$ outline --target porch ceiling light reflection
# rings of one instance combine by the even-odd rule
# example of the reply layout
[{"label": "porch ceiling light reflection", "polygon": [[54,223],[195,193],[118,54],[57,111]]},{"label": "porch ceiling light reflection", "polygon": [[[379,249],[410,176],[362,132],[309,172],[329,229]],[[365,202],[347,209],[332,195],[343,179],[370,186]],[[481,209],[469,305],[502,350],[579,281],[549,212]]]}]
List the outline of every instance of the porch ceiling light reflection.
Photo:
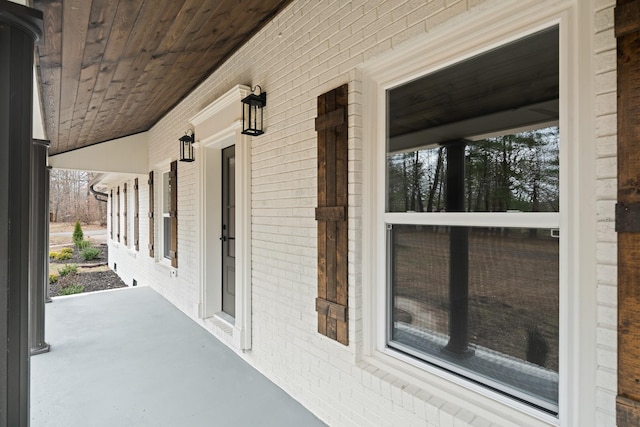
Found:
[{"label": "porch ceiling light reflection", "polygon": [[192,130],[186,130],[185,135],[179,138],[180,144],[180,161],[185,162],[192,162],[195,160],[194,155],[194,148],[193,144],[195,141],[195,136]]}]

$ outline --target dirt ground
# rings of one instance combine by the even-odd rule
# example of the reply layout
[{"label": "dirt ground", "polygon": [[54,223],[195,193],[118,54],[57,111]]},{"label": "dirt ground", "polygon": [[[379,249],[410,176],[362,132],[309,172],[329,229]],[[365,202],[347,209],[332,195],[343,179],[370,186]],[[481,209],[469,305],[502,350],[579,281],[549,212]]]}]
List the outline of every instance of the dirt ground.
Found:
[{"label": "dirt ground", "polygon": [[[50,236],[50,251],[58,251],[64,247],[74,248],[73,257],[67,260],[57,260],[50,258],[49,273],[58,275],[58,280],[49,284],[49,296],[59,296],[62,288],[72,285],[82,285],[85,292],[90,292],[124,287],[128,286],[107,266],[108,254],[108,245],[98,243],[90,236],[85,236],[85,240],[91,241],[93,246],[101,250],[100,256],[88,262],[82,258],[78,249],[74,246],[71,236]],[[50,223],[50,233],[62,233],[73,232],[74,223]],[[73,264],[78,266],[77,272],[62,276],[58,272],[66,265]],[[83,232],[105,229],[98,224],[83,225],[82,226]]]}]

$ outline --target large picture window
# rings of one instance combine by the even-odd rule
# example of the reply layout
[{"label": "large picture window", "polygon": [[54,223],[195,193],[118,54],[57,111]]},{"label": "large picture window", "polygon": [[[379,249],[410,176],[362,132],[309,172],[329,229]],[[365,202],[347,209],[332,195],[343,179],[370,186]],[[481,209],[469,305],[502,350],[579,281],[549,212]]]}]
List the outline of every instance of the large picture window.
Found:
[{"label": "large picture window", "polygon": [[388,308],[387,346],[547,411],[558,413],[560,222],[561,199],[560,188],[559,70],[558,27],[550,28],[404,84],[387,90],[386,183],[386,208],[383,217],[386,228]]}]

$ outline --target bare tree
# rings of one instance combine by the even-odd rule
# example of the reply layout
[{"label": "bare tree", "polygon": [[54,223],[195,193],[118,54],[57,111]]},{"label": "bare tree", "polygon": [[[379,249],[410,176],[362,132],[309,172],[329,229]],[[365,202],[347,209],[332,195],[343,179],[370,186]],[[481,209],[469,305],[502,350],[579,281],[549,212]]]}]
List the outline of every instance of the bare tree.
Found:
[{"label": "bare tree", "polygon": [[60,170],[55,169],[51,171],[50,190],[50,210],[54,222],[71,222],[77,220],[86,223],[98,221],[104,222],[105,211],[105,207],[92,196],[89,191],[89,184],[94,175],[93,173],[82,171]]}]

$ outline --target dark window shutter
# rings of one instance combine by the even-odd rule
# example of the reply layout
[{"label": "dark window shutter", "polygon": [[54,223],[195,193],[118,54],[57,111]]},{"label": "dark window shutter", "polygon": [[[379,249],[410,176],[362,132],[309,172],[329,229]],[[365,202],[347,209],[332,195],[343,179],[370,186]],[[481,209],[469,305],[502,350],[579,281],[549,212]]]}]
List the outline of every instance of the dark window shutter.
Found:
[{"label": "dark window shutter", "polygon": [[120,242],[120,188],[118,185],[116,194],[117,202],[116,220],[117,232],[117,241]]},{"label": "dark window shutter", "polygon": [[149,174],[148,182],[149,188],[149,209],[148,213],[149,221],[149,244],[148,248],[150,257],[154,257],[154,237],[155,233],[154,220],[154,174],[152,170]]},{"label": "dark window shutter", "polygon": [[169,181],[170,193],[170,258],[172,267],[177,268],[178,266],[177,239],[178,230],[177,205],[177,161],[172,161],[170,169]]},{"label": "dark window shutter", "polygon": [[316,301],[316,310],[318,314],[318,332],[345,345],[348,345],[348,225],[347,216],[348,194],[348,129],[347,122],[348,88],[346,84],[318,97],[318,116],[315,122],[318,139],[318,206],[316,210],[316,219],[318,223],[318,297]]},{"label": "dark window shutter", "polygon": [[110,214],[110,223],[111,227],[110,232],[110,237],[112,241],[114,238],[114,211],[115,203],[113,195],[113,189],[111,189],[110,192],[111,205]]},{"label": "dark window shutter", "polygon": [[637,253],[640,246],[640,193],[637,186],[640,181],[640,140],[638,116],[640,118],[640,48],[640,0],[617,0],[615,10],[615,35],[617,39],[617,198],[615,226],[617,233],[617,241],[618,265],[617,269],[618,285],[618,318],[617,343],[618,347],[617,374],[617,427],[640,426],[640,348],[638,344],[640,333],[640,302],[638,298],[638,292],[640,280],[640,258]]},{"label": "dark window shutter", "polygon": [[128,243],[128,227],[127,210],[128,206],[127,189],[127,183],[124,183],[123,190],[123,217],[124,221],[123,236],[123,241],[126,246]]},{"label": "dark window shutter", "polygon": [[134,242],[135,250],[139,252],[139,181],[137,177],[134,181],[134,227],[133,231],[134,235]]}]

